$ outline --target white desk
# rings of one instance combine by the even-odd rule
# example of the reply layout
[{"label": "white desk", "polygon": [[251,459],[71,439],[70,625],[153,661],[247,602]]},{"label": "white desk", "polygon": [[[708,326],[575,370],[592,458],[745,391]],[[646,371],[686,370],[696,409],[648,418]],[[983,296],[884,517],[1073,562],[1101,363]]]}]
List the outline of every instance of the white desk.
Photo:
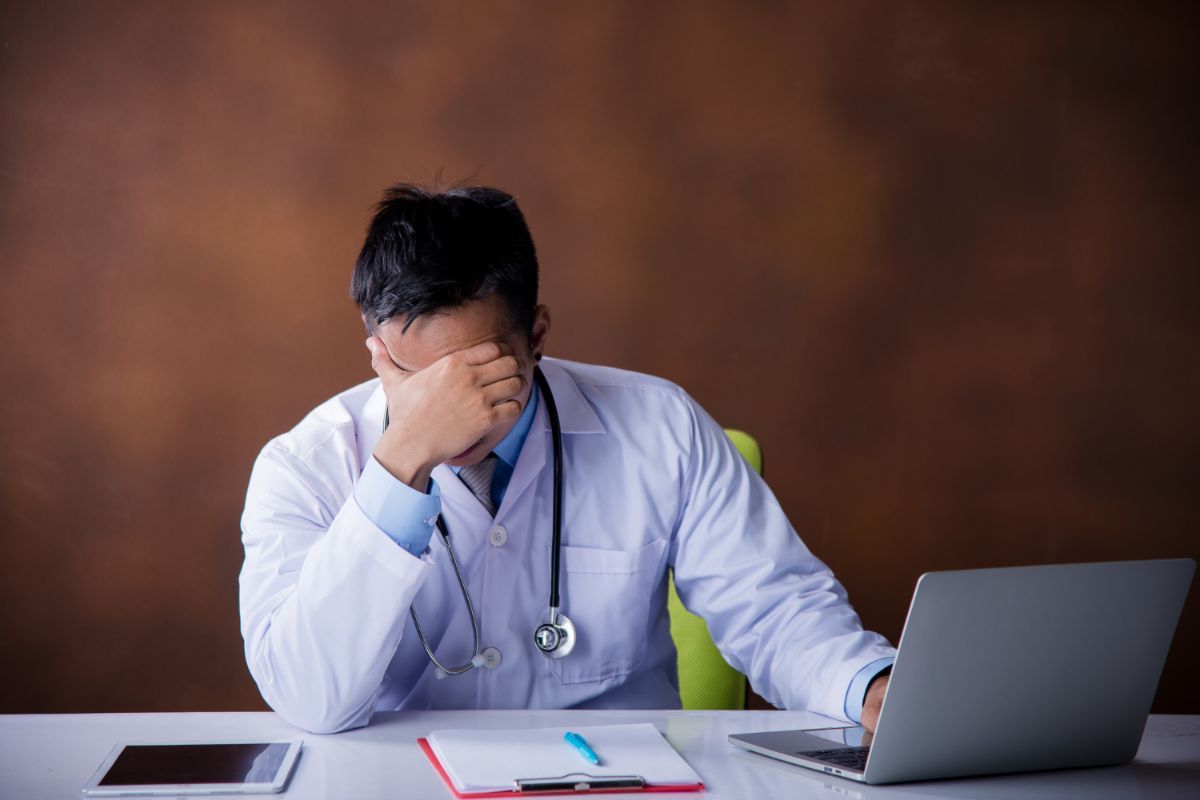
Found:
[{"label": "white desk", "polygon": [[1152,716],[1136,761],[1128,766],[1023,775],[874,787],[834,778],[737,750],[726,742],[728,733],[821,726],[829,720],[804,712],[564,711],[445,711],[380,713],[368,728],[324,737],[298,731],[271,713],[203,713],[0,716],[0,799],[78,798],[82,786],[118,740],[170,741],[303,737],[304,751],[283,800],[372,800],[443,799],[452,797],[417,747],[415,739],[433,729],[457,727],[504,728],[594,725],[652,721],[705,780],[709,790],[701,795],[660,794],[602,795],[613,798],[680,798],[693,796],[707,800],[750,800],[854,797],[877,798],[1086,798],[1096,800],[1111,798],[1200,798],[1200,716]]}]

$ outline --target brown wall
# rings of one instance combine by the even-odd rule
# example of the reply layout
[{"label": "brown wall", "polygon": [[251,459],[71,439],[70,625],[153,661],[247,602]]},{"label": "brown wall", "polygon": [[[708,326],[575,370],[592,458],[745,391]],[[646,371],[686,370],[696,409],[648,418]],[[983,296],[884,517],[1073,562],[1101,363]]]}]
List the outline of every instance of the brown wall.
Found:
[{"label": "brown wall", "polygon": [[[371,375],[346,283],[370,207],[390,180],[474,176],[518,193],[541,250],[545,301],[554,309],[553,354],[661,374],[683,384],[725,424],[753,431],[766,445],[768,478],[804,538],[841,575],[867,624],[896,638],[915,578],[928,569],[1198,554],[1198,216],[1194,32],[1174,6],[1043,3],[483,3],[313,2],[281,3],[6,3],[0,11],[0,375],[0,476],[2,712],[262,708],[242,659],[236,607],[240,504],[253,455],[320,400]],[[1157,710],[1200,713],[1200,610],[1194,589],[1158,697]]]}]

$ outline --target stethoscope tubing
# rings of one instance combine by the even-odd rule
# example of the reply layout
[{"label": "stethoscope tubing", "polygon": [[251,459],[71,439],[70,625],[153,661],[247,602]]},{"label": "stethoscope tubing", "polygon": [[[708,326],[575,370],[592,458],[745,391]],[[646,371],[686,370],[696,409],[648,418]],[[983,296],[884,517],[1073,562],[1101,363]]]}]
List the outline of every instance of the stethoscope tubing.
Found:
[{"label": "stethoscope tubing", "polygon": [[[555,401],[547,380],[539,367],[534,366],[534,380],[545,402],[551,429],[553,446],[553,490],[551,567],[549,619],[551,625],[565,624],[570,631],[570,639],[574,640],[575,632],[569,621],[559,613],[559,586],[563,487],[563,445],[561,427]],[[483,664],[480,648],[480,635],[478,619],[450,540],[450,535],[443,517],[440,513],[436,522],[439,534],[448,554],[471,620],[474,654],[469,661],[457,667],[448,667],[437,658],[422,629],[414,604],[410,605],[410,615],[419,640],[427,656],[439,672],[439,676],[462,674]],[[560,656],[569,653],[574,642],[561,648]],[[389,426],[389,413],[385,407],[384,430]],[[546,655],[557,657],[552,651],[545,651]]]},{"label": "stethoscope tubing", "polygon": [[454,552],[449,539],[449,534],[444,522],[439,514],[437,522],[438,530],[448,554],[467,608],[472,626],[473,644],[473,658],[459,667],[447,667],[438,659],[428,641],[420,624],[414,604],[410,606],[410,615],[420,642],[429,659],[443,675],[460,675],[480,665],[480,635],[478,619]]}]

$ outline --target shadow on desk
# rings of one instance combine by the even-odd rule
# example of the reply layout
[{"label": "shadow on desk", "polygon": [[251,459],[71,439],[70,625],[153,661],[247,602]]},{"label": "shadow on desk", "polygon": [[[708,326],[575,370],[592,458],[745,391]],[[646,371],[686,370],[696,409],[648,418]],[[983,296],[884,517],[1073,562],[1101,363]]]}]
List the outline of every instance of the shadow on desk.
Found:
[{"label": "shadow on desk", "polygon": [[1151,764],[1135,764],[1118,769],[1127,769],[1135,774],[1137,783],[1144,797],[1165,798],[1184,800],[1193,800],[1200,795],[1200,763],[1173,765]]},{"label": "shadow on desk", "polygon": [[[993,776],[988,777],[874,786],[830,776],[738,750],[729,757],[742,763],[744,769],[737,771],[749,776],[760,770],[782,771],[792,776],[796,799],[841,797],[883,800],[924,800],[932,798],[969,798],[973,800],[1031,800],[1045,798],[1060,800],[1140,800],[1145,797],[1193,800],[1200,795],[1200,763],[1185,765],[1132,764],[1119,766]],[[751,778],[744,789],[750,797],[757,787]]]}]

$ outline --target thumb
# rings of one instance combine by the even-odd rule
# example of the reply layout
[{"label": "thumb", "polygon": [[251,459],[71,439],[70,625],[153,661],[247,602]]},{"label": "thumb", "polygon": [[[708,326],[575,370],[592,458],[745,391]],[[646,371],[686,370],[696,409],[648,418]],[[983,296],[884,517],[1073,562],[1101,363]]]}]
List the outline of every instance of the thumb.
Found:
[{"label": "thumb", "polygon": [[371,354],[371,366],[378,376],[386,383],[401,380],[404,376],[403,371],[398,368],[392,360],[383,341],[378,337],[374,336],[366,339],[365,344]]}]

